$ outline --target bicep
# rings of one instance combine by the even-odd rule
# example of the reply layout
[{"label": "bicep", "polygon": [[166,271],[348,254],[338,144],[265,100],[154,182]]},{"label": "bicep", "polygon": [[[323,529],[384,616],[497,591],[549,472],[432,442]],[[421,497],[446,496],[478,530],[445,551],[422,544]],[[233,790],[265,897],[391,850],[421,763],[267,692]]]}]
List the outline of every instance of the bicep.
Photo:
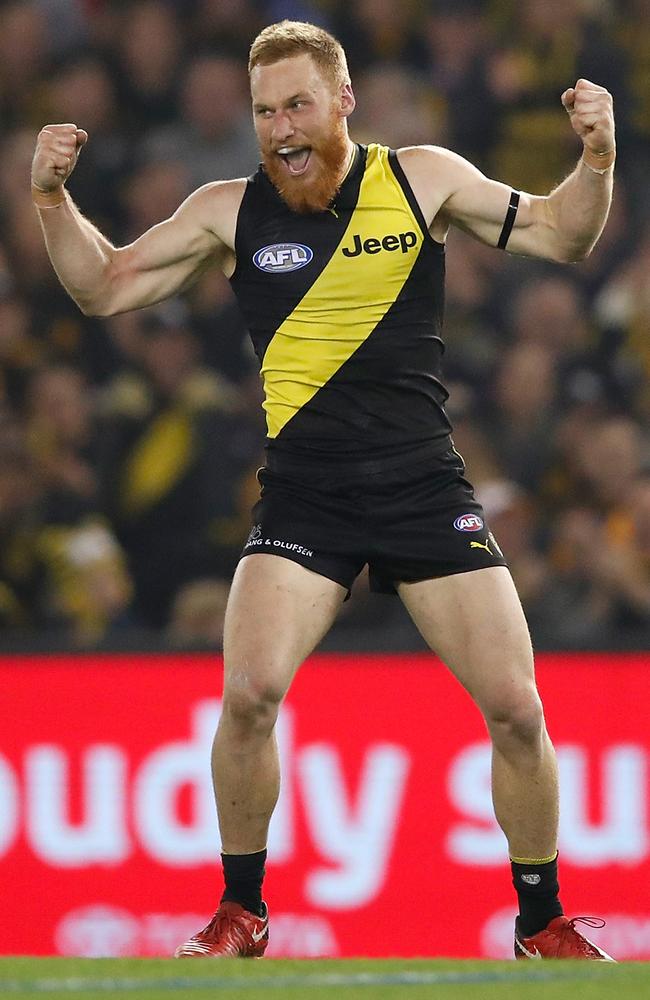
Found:
[{"label": "bicep", "polygon": [[[450,165],[448,171],[452,179],[452,191],[440,209],[447,221],[489,245],[498,246],[506,225],[513,189],[507,185],[489,178],[467,161],[454,154],[448,154]],[[506,248],[510,253],[552,259],[556,257],[552,223],[545,198],[518,191],[519,197],[511,229]]]},{"label": "bicep", "polygon": [[154,226],[132,243],[115,251],[108,284],[106,312],[117,313],[153,304],[182,290],[213,260],[225,249],[223,242],[206,225],[206,200],[200,190],[189,197],[170,218]]}]

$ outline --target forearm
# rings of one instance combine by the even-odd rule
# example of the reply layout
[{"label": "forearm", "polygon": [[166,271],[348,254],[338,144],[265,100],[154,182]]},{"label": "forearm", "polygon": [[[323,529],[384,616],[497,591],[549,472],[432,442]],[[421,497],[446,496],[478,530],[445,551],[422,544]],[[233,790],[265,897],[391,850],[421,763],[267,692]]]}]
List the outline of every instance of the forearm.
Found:
[{"label": "forearm", "polygon": [[546,207],[560,250],[560,258],[569,261],[578,261],[587,256],[594,247],[604,228],[611,204],[613,188],[613,164],[602,173],[592,169],[582,157],[575,169],[546,199]]},{"label": "forearm", "polygon": [[102,311],[101,303],[106,296],[115,250],[111,243],[81,213],[67,192],[61,204],[43,205],[47,198],[40,198],[36,191],[35,200],[48,254],[58,277],[65,289],[84,313],[90,314]]}]

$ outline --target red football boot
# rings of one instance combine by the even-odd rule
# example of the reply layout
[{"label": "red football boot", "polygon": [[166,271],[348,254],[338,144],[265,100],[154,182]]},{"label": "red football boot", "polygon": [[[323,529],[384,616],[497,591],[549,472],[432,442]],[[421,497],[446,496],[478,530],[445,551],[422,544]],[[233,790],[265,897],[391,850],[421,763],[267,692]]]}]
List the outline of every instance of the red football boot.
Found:
[{"label": "red football boot", "polygon": [[568,920],[565,916],[558,916],[551,920],[545,929],[529,937],[524,937],[520,934],[516,921],[515,926],[514,951],[516,959],[575,959],[614,962],[612,958],[575,929],[575,923],[580,922],[592,927],[602,927],[605,923],[600,918],[586,917],[576,917]]},{"label": "red football boot", "polygon": [[246,910],[238,903],[223,900],[212,919],[205,928],[194,935],[184,944],[178,947],[175,952],[175,958],[190,957],[194,958],[209,957],[240,957],[261,958],[267,946],[269,937],[267,906],[263,903],[263,916],[258,916]]}]

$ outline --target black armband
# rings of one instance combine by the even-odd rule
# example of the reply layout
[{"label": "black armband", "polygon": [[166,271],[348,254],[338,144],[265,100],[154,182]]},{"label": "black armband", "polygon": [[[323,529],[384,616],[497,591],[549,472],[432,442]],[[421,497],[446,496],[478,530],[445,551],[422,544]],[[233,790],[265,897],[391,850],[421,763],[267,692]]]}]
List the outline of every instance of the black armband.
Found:
[{"label": "black armband", "polygon": [[499,249],[505,249],[513,227],[517,213],[520,197],[519,191],[512,190],[510,199],[502,230],[501,231],[497,245]]}]

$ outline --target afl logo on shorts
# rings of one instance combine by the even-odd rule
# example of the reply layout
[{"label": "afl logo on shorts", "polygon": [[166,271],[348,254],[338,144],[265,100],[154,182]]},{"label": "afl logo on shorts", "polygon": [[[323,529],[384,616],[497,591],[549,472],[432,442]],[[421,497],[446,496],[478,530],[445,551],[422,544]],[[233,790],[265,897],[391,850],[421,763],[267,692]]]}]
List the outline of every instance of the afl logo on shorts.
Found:
[{"label": "afl logo on shorts", "polygon": [[484,520],[479,516],[472,513],[465,513],[457,517],[454,522],[454,528],[459,531],[468,532],[474,532],[482,530],[484,527]]},{"label": "afl logo on shorts", "polygon": [[308,264],[313,258],[313,251],[308,246],[295,243],[281,243],[263,247],[254,254],[253,261],[257,268],[267,273],[283,273],[297,270]]}]

